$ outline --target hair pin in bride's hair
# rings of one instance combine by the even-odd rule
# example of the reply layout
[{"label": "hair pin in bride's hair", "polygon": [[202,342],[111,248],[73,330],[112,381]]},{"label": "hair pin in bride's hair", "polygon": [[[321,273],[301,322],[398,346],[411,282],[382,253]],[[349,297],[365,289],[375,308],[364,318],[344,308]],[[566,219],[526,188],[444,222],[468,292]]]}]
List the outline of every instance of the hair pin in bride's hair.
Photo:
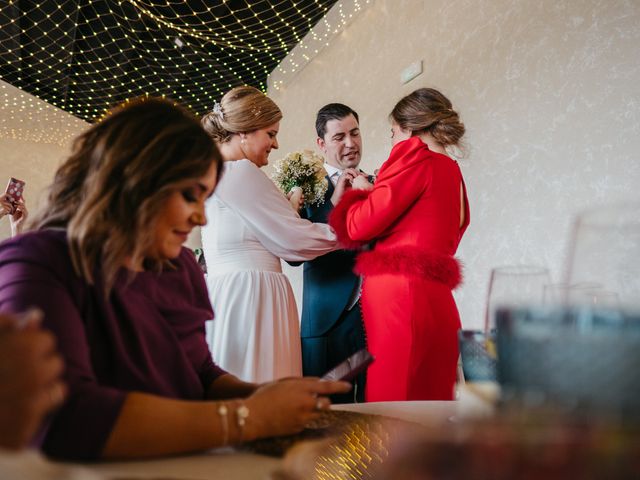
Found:
[{"label": "hair pin in bride's hair", "polygon": [[212,108],[212,113],[217,116],[220,120],[224,120],[224,113],[223,113],[221,104],[216,101],[214,101],[213,110]]},{"label": "hair pin in bride's hair", "polygon": [[254,105],[251,106],[251,111],[254,116],[256,117],[260,115],[261,113],[261,108],[258,107]]}]

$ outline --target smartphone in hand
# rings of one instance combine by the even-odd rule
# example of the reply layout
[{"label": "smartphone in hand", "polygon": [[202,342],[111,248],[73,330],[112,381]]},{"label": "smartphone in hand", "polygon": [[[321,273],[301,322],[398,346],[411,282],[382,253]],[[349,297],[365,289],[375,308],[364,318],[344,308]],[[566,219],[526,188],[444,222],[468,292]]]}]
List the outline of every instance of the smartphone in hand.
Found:
[{"label": "smartphone in hand", "polygon": [[6,188],[5,193],[7,201],[12,205],[12,210],[10,213],[12,216],[15,212],[17,205],[22,202],[24,186],[25,186],[25,182],[12,177],[11,177]]},{"label": "smartphone in hand", "polygon": [[374,358],[366,349],[362,349],[349,357],[343,362],[325,374],[322,378],[322,380],[337,380],[350,381],[357,375],[363,371],[373,362]]}]

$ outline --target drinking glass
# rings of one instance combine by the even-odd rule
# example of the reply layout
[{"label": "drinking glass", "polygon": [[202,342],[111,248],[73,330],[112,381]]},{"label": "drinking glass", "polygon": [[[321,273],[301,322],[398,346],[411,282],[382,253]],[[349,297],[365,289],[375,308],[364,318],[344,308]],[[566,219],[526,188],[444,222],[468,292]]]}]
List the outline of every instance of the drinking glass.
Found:
[{"label": "drinking glass", "polygon": [[499,311],[497,339],[499,356],[498,373],[504,404],[522,404],[528,408],[542,404],[571,413],[596,418],[640,422],[640,205],[629,204],[603,207],[586,212],[577,218],[572,233],[564,283],[559,285],[546,285],[544,305],[528,305]]},{"label": "drinking glass", "polygon": [[491,272],[486,304],[485,319],[485,331],[487,335],[495,329],[495,311],[501,307],[516,307],[520,306],[542,304],[544,298],[545,286],[551,284],[549,270],[543,266],[523,265],[515,265],[494,268]]},{"label": "drinking glass", "polygon": [[593,305],[607,307],[640,310],[640,204],[625,204],[601,207],[586,212],[578,216],[573,229],[568,263],[566,273],[566,281],[570,284],[599,284],[598,288],[585,290],[582,300]]},{"label": "drinking glass", "polygon": [[584,282],[580,283],[572,284],[563,283],[544,285],[543,305],[554,306],[597,305],[608,306],[614,306],[618,304],[618,296],[616,292],[608,291],[604,289],[603,285],[595,282]]}]

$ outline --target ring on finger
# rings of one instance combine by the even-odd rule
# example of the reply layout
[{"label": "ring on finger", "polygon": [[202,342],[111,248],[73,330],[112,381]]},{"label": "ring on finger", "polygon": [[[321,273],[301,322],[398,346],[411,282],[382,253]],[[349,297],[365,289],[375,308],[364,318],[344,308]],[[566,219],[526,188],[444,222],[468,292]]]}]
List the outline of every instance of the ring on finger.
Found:
[{"label": "ring on finger", "polygon": [[319,396],[316,400],[315,409],[318,410],[324,410],[324,406],[325,404],[324,400],[320,397]]}]

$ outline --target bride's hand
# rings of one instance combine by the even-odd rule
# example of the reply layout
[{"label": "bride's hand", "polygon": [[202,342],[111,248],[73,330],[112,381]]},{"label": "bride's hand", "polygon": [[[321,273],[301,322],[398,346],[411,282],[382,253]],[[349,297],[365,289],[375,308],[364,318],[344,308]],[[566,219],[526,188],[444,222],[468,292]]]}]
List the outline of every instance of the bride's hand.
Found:
[{"label": "bride's hand", "polygon": [[352,182],[352,188],[362,190],[369,190],[373,189],[373,185],[370,183],[365,175],[358,175]]},{"label": "bride's hand", "polygon": [[304,203],[304,195],[302,189],[299,187],[293,187],[287,195],[287,199],[288,199],[293,209],[297,212],[303,207]]}]

